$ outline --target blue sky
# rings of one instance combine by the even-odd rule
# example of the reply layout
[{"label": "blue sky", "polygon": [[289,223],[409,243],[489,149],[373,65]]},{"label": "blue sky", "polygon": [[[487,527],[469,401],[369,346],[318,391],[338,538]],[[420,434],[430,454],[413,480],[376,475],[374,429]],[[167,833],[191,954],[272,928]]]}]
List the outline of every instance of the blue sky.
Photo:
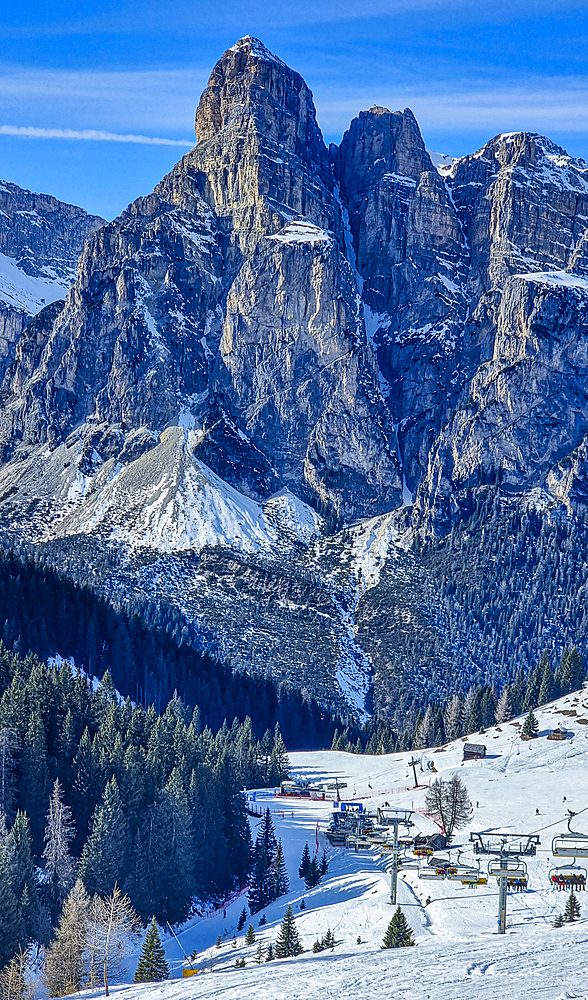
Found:
[{"label": "blue sky", "polygon": [[80,205],[109,219],[117,215],[131,199],[148,192],[192,143],[194,111],[213,65],[227,47],[244,34],[253,34],[304,76],[315,95],[318,117],[327,141],[338,142],[352,117],[377,102],[392,109],[412,107],[429,148],[457,156],[476,149],[497,132],[524,129],[545,133],[574,155],[588,159],[588,5],[585,0],[405,0],[306,0],[285,3],[278,0],[159,0],[93,0],[0,0],[0,177]]}]

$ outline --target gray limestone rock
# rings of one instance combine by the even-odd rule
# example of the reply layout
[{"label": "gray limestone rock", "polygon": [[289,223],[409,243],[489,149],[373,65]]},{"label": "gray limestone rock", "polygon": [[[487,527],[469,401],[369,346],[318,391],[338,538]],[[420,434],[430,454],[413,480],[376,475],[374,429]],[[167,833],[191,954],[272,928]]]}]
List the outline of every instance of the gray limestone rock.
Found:
[{"label": "gray limestone rock", "polygon": [[588,429],[588,280],[562,271],[510,277],[504,284],[492,359],[480,366],[468,390],[461,395],[455,413],[432,448],[426,477],[420,489],[415,513],[417,522],[424,517],[432,529],[441,532],[448,530],[453,520],[468,514],[472,495],[478,487],[498,483],[505,494],[523,495],[535,489],[553,489],[558,498],[569,505],[581,502],[586,487],[579,484],[584,467]]},{"label": "gray limestone rock", "polygon": [[0,181],[0,380],[13,358],[17,341],[28,320],[48,303],[64,296],[76,277],[77,261],[86,237],[104,224],[104,219],[90,215],[82,209],[59,201],[53,197],[27,191],[10,182]]},{"label": "gray limestone rock", "polygon": [[455,385],[455,374],[462,344],[462,332],[467,309],[465,292],[468,252],[457,215],[445,185],[427,154],[417,123],[411,111],[393,112],[376,106],[355,118],[334,155],[335,171],[347,210],[357,267],[363,281],[363,296],[382,374],[389,386],[389,403],[399,430],[399,443],[407,482],[412,490],[421,478],[432,436],[437,433]]}]

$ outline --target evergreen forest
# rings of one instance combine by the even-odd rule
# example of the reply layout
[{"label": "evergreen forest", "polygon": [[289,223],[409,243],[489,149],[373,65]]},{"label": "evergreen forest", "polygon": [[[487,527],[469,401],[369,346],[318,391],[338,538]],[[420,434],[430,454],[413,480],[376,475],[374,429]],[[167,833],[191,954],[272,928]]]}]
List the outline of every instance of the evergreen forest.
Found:
[{"label": "evergreen forest", "polygon": [[147,709],[119,696],[108,671],[97,685],[67,663],[49,667],[32,653],[23,658],[0,644],[0,959],[7,959],[30,940],[48,943],[64,902],[79,876],[90,895],[104,896],[120,886],[142,920],[176,923],[187,919],[195,900],[216,902],[247,881],[252,865],[252,842],[241,789],[276,784],[288,774],[288,760],[278,724],[257,740],[250,719],[223,724],[216,733],[202,724],[199,708],[190,709],[177,697],[171,699],[161,714],[152,706]]}]

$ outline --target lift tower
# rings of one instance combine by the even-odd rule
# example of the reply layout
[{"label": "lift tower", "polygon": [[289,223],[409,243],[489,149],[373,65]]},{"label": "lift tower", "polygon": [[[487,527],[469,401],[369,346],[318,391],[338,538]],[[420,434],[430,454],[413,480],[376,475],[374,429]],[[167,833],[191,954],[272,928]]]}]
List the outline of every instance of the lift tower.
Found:
[{"label": "lift tower", "polygon": [[507,891],[509,880],[522,878],[526,878],[526,863],[521,860],[521,856],[535,856],[540,840],[538,835],[518,834],[492,830],[470,833],[470,840],[474,845],[474,854],[491,856],[497,860],[491,860],[488,865],[488,876],[497,878],[499,883],[498,934],[506,934]]},{"label": "lift tower", "polygon": [[399,854],[398,829],[400,825],[409,828],[414,825],[411,820],[413,810],[389,809],[378,810],[382,825],[393,828],[392,860],[390,894],[390,903],[395,906],[397,902],[397,887],[399,864]]}]

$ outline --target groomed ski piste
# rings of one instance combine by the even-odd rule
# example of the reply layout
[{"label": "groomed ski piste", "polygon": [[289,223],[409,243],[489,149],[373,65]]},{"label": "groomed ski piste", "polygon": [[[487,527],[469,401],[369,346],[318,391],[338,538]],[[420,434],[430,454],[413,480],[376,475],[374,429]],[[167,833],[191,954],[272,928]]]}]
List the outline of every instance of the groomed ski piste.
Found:
[{"label": "groomed ski piste", "polygon": [[[550,870],[573,859],[553,859],[552,838],[567,831],[568,809],[578,814],[571,827],[588,834],[588,690],[564,697],[536,711],[538,738],[521,740],[522,717],[469,736],[467,741],[486,745],[486,759],[462,762],[465,737],[439,748],[380,757],[327,751],[290,754],[293,777],[346,784],[339,793],[343,801],[360,801],[370,811],[389,803],[392,808],[414,809],[415,832],[436,833],[436,825],[417,810],[424,810],[426,783],[458,774],[466,785],[474,808],[470,824],[455,835],[450,855],[477,867],[469,832],[499,830],[540,835],[536,857],[528,857],[528,890],[508,893],[506,935],[497,934],[498,886],[495,878],[474,889],[457,882],[421,880],[416,869],[399,873],[398,901],[414,933],[416,947],[382,951],[382,940],[393,911],[390,901],[390,859],[374,849],[331,848],[324,834],[333,806],[332,791],[324,802],[256,793],[256,806],[270,809],[277,836],[283,841],[291,892],[247,920],[242,932],[237,932],[238,917],[247,900],[245,893],[217,912],[191,921],[178,930],[178,942],[169,933],[162,936],[173,979],[157,984],[114,986],[120,1000],[175,1000],[197,998],[212,1000],[303,1000],[310,998],[430,1000],[515,1000],[565,1000],[588,997],[588,893],[577,892],[582,909],[580,920],[555,929],[552,921],[563,910],[569,894],[550,885]],[[274,944],[288,903],[292,905],[304,955],[256,965],[256,946]],[[319,850],[327,849],[330,870],[321,884],[308,892],[297,874],[305,842],[315,851],[318,825]],[[335,935],[335,949],[313,954],[312,946],[330,928]],[[198,954],[191,964],[199,973],[183,979],[184,955]],[[561,742],[546,739],[555,728],[567,729],[569,737]],[[244,937],[250,922],[255,929],[256,943],[247,947]],[[415,789],[411,756],[415,759],[419,787]],[[489,858],[480,858],[480,874],[486,874]],[[128,967],[131,979],[140,947]],[[245,968],[235,969],[235,960],[245,958]],[[260,820],[251,817],[253,837]],[[263,911],[268,922],[258,926]]]}]

